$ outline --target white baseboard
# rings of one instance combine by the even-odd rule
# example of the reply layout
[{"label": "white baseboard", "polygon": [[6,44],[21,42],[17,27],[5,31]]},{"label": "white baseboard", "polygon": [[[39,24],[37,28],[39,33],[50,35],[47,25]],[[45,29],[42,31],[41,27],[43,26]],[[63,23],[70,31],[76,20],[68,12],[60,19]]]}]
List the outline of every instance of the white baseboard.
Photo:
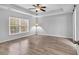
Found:
[{"label": "white baseboard", "polygon": [[[8,41],[15,40],[20,38],[29,36],[34,35],[36,34],[30,34],[28,35],[19,37],[15,39],[11,39],[5,40],[0,41],[0,43],[2,43]],[[43,35],[52,36],[58,37],[69,38],[73,38],[71,37],[60,36],[48,34],[37,34],[39,35]]]},{"label": "white baseboard", "polygon": [[8,41],[15,40],[20,38],[30,36],[35,34],[29,34],[31,35],[22,36],[15,39],[9,39],[0,41],[0,43],[3,43]]},{"label": "white baseboard", "polygon": [[58,37],[69,38],[74,38],[72,37],[61,36],[56,35],[46,34],[39,34],[37,35],[42,35],[53,36]]}]

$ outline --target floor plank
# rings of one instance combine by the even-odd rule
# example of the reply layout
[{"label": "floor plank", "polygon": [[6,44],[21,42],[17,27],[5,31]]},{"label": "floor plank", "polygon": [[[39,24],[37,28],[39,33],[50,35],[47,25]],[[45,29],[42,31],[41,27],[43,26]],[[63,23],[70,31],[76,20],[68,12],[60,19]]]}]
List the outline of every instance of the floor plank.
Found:
[{"label": "floor plank", "polygon": [[76,52],[75,45],[69,40],[65,38],[56,37],[52,36],[40,35],[34,35],[26,37],[11,41],[3,43],[0,44],[0,54],[3,55],[76,55],[77,53]]}]

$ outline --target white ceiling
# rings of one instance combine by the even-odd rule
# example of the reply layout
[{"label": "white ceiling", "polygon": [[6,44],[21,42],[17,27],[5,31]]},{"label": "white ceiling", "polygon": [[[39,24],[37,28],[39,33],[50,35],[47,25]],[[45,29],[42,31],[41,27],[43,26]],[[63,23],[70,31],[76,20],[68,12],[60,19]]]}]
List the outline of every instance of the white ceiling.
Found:
[{"label": "white ceiling", "polygon": [[[72,12],[73,8],[73,4],[41,4],[47,7],[45,8],[46,12],[40,12],[37,14],[42,15],[44,16],[45,15],[51,14],[64,13]],[[34,9],[29,10],[29,8],[34,8],[32,5],[34,4],[18,4],[18,6],[22,7],[34,13],[36,13]]]},{"label": "white ceiling", "polygon": [[[42,16],[55,15],[59,14],[68,13],[69,13],[73,11],[73,4],[41,4],[47,7],[45,8],[46,12],[41,12],[37,13],[39,14],[38,17],[39,15]],[[34,4],[9,4],[7,5],[5,4],[3,5],[9,7],[10,10],[12,8],[26,13],[28,13],[32,15],[36,16],[36,13],[34,9],[32,10],[33,9],[29,10],[29,8],[34,8],[32,5]]]},{"label": "white ceiling", "polygon": [[[72,7],[74,7],[70,4],[41,4],[47,7],[45,8],[46,12],[47,12],[61,8],[63,8],[65,10],[72,10]],[[34,4],[18,4],[18,6],[20,6],[26,9],[33,8],[35,7],[31,6]],[[36,11],[33,10],[29,10],[34,12]]]}]

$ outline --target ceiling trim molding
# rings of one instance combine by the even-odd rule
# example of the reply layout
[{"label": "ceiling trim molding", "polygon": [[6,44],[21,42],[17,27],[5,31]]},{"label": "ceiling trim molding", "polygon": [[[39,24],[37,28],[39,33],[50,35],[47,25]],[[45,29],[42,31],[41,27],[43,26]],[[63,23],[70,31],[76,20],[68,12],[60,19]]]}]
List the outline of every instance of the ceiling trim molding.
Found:
[{"label": "ceiling trim molding", "polygon": [[41,16],[37,16],[40,17],[45,17],[54,16],[66,14],[73,14],[73,12],[66,12],[64,13],[52,14]]},{"label": "ceiling trim molding", "polygon": [[13,7],[14,6],[6,5],[0,5],[0,8],[7,10],[13,11],[19,13],[31,16],[35,16],[31,14],[20,10]]},{"label": "ceiling trim molding", "polygon": [[36,16],[37,13],[30,11],[29,10],[17,5],[18,4],[6,4],[8,5],[4,4],[1,4],[0,7],[5,9],[9,10],[23,14],[35,17],[44,17],[51,16],[52,14],[52,16],[64,14],[70,13],[74,13],[72,11],[66,12],[62,12],[62,11],[58,13],[52,13],[54,12],[49,13],[45,13],[43,14],[42,12],[42,15]]}]

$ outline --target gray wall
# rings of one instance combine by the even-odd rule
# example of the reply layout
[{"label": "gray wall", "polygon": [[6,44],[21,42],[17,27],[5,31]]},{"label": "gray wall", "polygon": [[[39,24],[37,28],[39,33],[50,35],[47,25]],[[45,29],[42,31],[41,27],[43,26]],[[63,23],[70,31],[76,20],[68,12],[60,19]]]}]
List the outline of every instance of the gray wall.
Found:
[{"label": "gray wall", "polygon": [[[72,14],[60,14],[62,15],[57,15],[53,16],[53,15],[45,17],[40,17],[38,20],[39,26],[42,26],[37,29],[41,29],[37,32],[41,35],[48,35],[62,37],[71,38],[73,33],[72,30],[73,32],[72,28],[73,30],[72,26],[73,28],[72,21]],[[8,10],[2,9],[0,7],[0,42],[2,42],[15,39],[23,37],[29,35],[35,34],[35,31],[34,33],[32,32],[25,33],[14,35],[10,36],[12,35],[9,35],[9,26],[8,28],[9,22],[8,24],[9,20],[9,16],[13,16],[22,18],[27,19],[29,19],[30,23],[30,31],[31,29],[34,25],[35,21],[34,23],[35,19],[35,18],[31,16],[22,14]]]},{"label": "gray wall", "polygon": [[72,38],[73,34],[73,23],[72,25],[73,22],[72,17],[73,19],[72,14],[73,13],[68,13],[68,14],[54,15],[55,16],[50,15],[52,16],[43,17],[39,18],[39,22],[38,20],[40,26],[44,29],[42,30],[46,30],[44,31],[46,32],[42,33],[39,32],[40,35],[48,35],[55,36],[68,38]]},{"label": "gray wall", "polygon": [[[15,39],[29,35],[32,35],[28,32],[29,33],[25,33],[14,35],[10,36],[12,35],[9,35],[9,25],[8,27],[9,23],[9,16],[13,16],[22,18],[26,19],[30,19],[28,20],[31,22],[32,19],[33,21],[33,17],[31,16],[26,15],[15,12],[9,10],[1,9],[0,7],[0,42],[2,42]],[[31,27],[31,23],[30,22],[30,27]]]}]

